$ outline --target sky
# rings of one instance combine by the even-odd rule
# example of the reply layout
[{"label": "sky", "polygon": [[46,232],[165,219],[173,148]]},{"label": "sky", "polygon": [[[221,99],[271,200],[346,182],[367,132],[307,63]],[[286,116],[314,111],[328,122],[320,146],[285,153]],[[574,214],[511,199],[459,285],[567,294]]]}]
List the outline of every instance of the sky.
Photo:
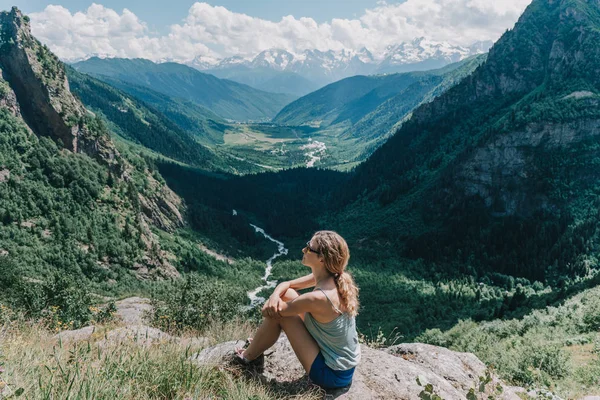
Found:
[{"label": "sky", "polygon": [[[388,46],[422,37],[435,41],[465,46],[481,40],[497,40],[506,29],[510,29],[531,0],[396,0],[210,0],[197,2],[181,0],[158,1],[146,0],[98,0],[94,2],[78,0],[22,0],[17,6],[31,17],[32,33],[63,60],[72,61],[94,55],[114,57],[139,57],[158,61],[169,60],[185,62],[198,57],[204,60],[212,60],[235,55],[251,57],[268,48],[281,48],[297,54],[311,49],[339,51],[343,49],[357,51],[366,46],[376,57],[383,54]],[[2,9],[9,9],[11,4],[1,0]]]},{"label": "sky", "polygon": [[[353,18],[359,16],[368,8],[372,8],[377,5],[377,0],[219,0],[208,2],[212,5],[225,7],[233,12],[242,13],[270,20],[279,20],[284,16],[291,14],[298,17],[309,16],[320,23],[328,21],[334,18]],[[161,31],[170,25],[178,22],[183,19],[194,2],[193,0],[175,0],[163,1],[139,0],[110,0],[102,1],[96,0],[95,2],[120,12],[124,8],[128,9],[157,30]],[[40,12],[49,4],[58,4],[72,11],[84,11],[95,1],[69,0],[28,0],[14,1],[0,0],[2,10],[8,9],[15,4],[25,13]]]}]

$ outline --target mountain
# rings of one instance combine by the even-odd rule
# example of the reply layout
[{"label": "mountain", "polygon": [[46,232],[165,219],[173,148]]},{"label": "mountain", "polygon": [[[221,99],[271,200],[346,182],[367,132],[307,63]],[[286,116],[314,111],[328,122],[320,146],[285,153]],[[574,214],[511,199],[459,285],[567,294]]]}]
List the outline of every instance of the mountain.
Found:
[{"label": "mountain", "polygon": [[[145,290],[153,286],[154,281],[175,280],[183,274],[208,276],[217,284],[234,281],[241,271],[249,278],[243,283],[236,283],[237,308],[244,301],[246,291],[259,285],[264,268],[251,261],[233,265],[216,260],[204,251],[209,244],[221,243],[219,247],[234,254],[252,254],[261,259],[269,253],[243,213],[232,218],[231,213],[205,207],[187,213],[188,205],[166,185],[155,164],[166,160],[150,152],[146,146],[174,157],[199,157],[193,170],[219,182],[229,176],[199,169],[214,166],[220,159],[215,155],[213,164],[204,150],[154,109],[97,80],[67,69],[50,50],[31,35],[29,18],[15,7],[9,12],[0,12],[0,261],[0,300],[3,319],[7,304],[24,313],[28,319],[40,320],[50,329],[63,329],[91,323],[98,311],[91,310],[96,298],[123,292]],[[183,229],[190,221],[197,227],[205,225],[210,238],[200,232]],[[71,84],[94,112],[90,111],[70,90]],[[121,140],[118,135],[123,135],[128,141]]]},{"label": "mountain", "polygon": [[[205,120],[198,120],[199,125],[195,130],[186,131],[157,110],[131,96],[116,89],[103,82],[68,67],[67,74],[71,91],[81,100],[88,110],[103,116],[109,123],[109,129],[124,138],[130,140],[165,156],[205,170],[234,172],[229,164],[240,164],[235,160],[222,157],[199,142],[211,142],[210,137],[206,138],[200,130],[204,128]],[[164,108],[170,107],[168,96],[153,93],[145,88],[140,88],[144,94],[153,94],[155,98],[162,99],[160,105]],[[176,103],[177,109],[183,109]]]},{"label": "mountain", "polygon": [[490,41],[483,41],[477,42],[467,48],[459,46],[454,46],[444,42],[433,42],[423,37],[419,37],[410,42],[406,42],[393,46],[388,46],[384,59],[378,64],[377,73],[387,73],[417,71],[423,71],[442,68],[446,65],[460,61],[477,54],[482,54],[487,52],[493,43]]},{"label": "mountain", "polygon": [[[596,144],[600,130],[600,47],[600,14],[598,1],[574,0],[533,0],[512,30],[506,32],[492,48],[486,61],[469,76],[434,100],[417,108],[410,119],[356,171],[350,182],[334,195],[344,211],[337,214],[344,228],[364,237],[387,242],[406,256],[449,265],[479,274],[487,271],[527,277],[534,280],[558,282],[573,276],[586,276],[598,268],[595,253],[600,247],[597,225],[598,170],[596,164],[600,159]],[[365,206],[365,198],[371,201],[369,218],[355,218]]]},{"label": "mountain", "polygon": [[224,79],[229,79],[262,90],[274,93],[285,93],[300,97],[317,89],[321,86],[305,78],[299,74],[293,72],[276,70],[266,67],[253,67],[246,65],[237,65],[226,68],[207,71],[219,78]]},{"label": "mountain", "polygon": [[78,71],[92,75],[100,80],[109,79],[114,86],[119,80],[125,84],[141,86],[173,97],[191,101],[210,110],[223,118],[240,121],[251,120],[262,120],[271,118],[286,104],[295,99],[289,95],[264,92],[236,82],[220,79],[181,64],[171,63],[156,64],[149,60],[137,59],[107,59],[92,58],[72,65]]},{"label": "mountain", "polygon": [[[352,76],[417,71],[440,68],[444,66],[487,51],[493,42],[488,41],[477,42],[468,47],[454,46],[444,42],[436,42],[422,38],[417,38],[412,41],[388,47],[384,53],[375,57],[366,47],[358,51],[346,49],[331,51],[307,50],[297,55],[282,49],[268,49],[251,58],[236,56],[220,60],[199,57],[189,62],[190,66],[222,78],[226,78],[265,90],[273,90],[300,95],[304,95],[333,82]],[[280,83],[276,85],[264,83],[275,79]],[[305,79],[305,87],[299,86],[299,79]]]},{"label": "mountain", "polygon": [[[135,99],[154,109],[173,122],[181,129],[188,133],[193,135],[195,140],[205,145],[210,146],[223,143],[224,120],[213,112],[188,100],[184,100],[171,97],[144,87],[109,78],[104,78],[102,82],[86,74],[87,79],[92,80],[95,84],[104,83],[105,87],[110,87],[112,91],[120,92],[119,96]],[[66,69],[69,75],[83,75],[72,68]],[[90,96],[91,101],[94,93],[91,91]],[[77,86],[74,91],[79,95]],[[84,102],[87,106],[90,104]]]},{"label": "mountain", "polygon": [[77,98],[71,94],[64,65],[44,46],[31,35],[29,20],[14,6],[11,12],[0,12],[0,67],[2,74],[0,81],[0,163],[2,172],[0,182],[0,215],[2,258],[1,262],[15,277],[5,291],[33,296],[38,300],[27,304],[39,312],[46,305],[40,284],[20,280],[27,277],[51,281],[55,273],[84,285],[93,282],[105,283],[120,276],[125,280],[135,276],[143,279],[175,276],[179,273],[165,256],[160,243],[150,228],[170,233],[183,225],[180,209],[181,200],[152,174],[143,159],[115,146],[102,119],[89,113]]},{"label": "mountain", "polygon": [[397,126],[410,116],[410,112],[419,105],[432,99],[468,75],[485,60],[485,54],[446,66],[438,70],[374,76],[356,76],[336,82],[297,100],[285,107],[272,121],[277,124],[295,126],[310,126],[316,128],[315,136],[320,133],[324,136],[318,140],[328,143],[327,136],[335,136],[338,141],[336,146],[341,147],[346,140],[350,145],[350,153],[346,153],[345,157],[356,158],[362,161],[392,134]]}]

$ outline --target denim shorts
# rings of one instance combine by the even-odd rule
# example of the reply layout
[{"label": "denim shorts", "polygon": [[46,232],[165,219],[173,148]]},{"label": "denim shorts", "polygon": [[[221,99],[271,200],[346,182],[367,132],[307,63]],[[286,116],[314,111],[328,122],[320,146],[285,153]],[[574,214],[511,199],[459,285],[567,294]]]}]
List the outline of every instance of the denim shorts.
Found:
[{"label": "denim shorts", "polygon": [[313,383],[325,389],[329,389],[340,388],[348,386],[352,381],[355,368],[354,367],[348,370],[342,371],[333,370],[325,364],[324,358],[321,352],[319,352],[312,365],[310,370],[309,377]]}]

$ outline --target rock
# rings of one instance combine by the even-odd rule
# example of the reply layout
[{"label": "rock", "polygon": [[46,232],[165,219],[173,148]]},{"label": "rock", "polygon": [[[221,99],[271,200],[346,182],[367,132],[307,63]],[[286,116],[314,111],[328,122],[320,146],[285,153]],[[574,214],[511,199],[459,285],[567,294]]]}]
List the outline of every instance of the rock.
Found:
[{"label": "rock", "polygon": [[[425,380],[422,384],[432,384],[436,393],[446,400],[465,399],[470,388],[477,388],[479,377],[485,375],[486,366],[472,354],[454,352],[444,348],[421,344],[402,344],[383,350],[372,349],[362,345],[362,360],[356,370],[351,388],[329,392],[327,398],[360,400],[371,399],[417,399],[423,388],[416,382],[419,376]],[[282,334],[276,344],[266,352],[265,370],[262,376],[266,383],[284,391],[289,395],[294,395],[304,390],[310,390],[311,386],[301,365],[297,359],[286,337]],[[210,347],[191,357],[191,361],[199,365],[218,365],[224,362],[224,356],[232,353],[235,347],[244,345],[241,341],[231,341]],[[519,399],[516,393],[520,388],[509,387],[494,377],[493,383],[488,385],[490,391],[498,384],[502,386],[503,392],[499,399]]]},{"label": "rock", "polygon": [[570,94],[563,97],[562,100],[570,99],[574,98],[575,99],[579,99],[592,97],[596,97],[598,96],[594,93],[589,91],[575,91]]},{"label": "rock", "polygon": [[241,347],[245,343],[242,341],[229,341],[204,349],[199,353],[191,356],[189,360],[198,365],[218,365],[222,363],[228,354],[232,353],[236,347]]},{"label": "rock", "polygon": [[6,169],[1,169],[0,172],[0,183],[2,183],[7,182],[10,178],[10,170]]},{"label": "rock", "polygon": [[[387,353],[401,358],[414,364],[417,364],[431,370],[435,370],[437,374],[442,376],[448,381],[457,383],[456,387],[465,382],[469,382],[469,386],[461,386],[456,388],[467,392],[473,386],[470,382],[479,378],[477,377],[485,375],[486,367],[476,356],[471,353],[465,353],[455,352],[442,347],[418,343],[410,343],[392,346],[384,350]],[[460,369],[456,368],[457,365],[463,365]]]},{"label": "rock", "polygon": [[149,299],[137,297],[132,297],[121,300],[115,303],[117,310],[117,314],[124,323],[128,325],[143,325],[144,313],[149,312],[152,310]]},{"label": "rock", "polygon": [[157,342],[177,341],[180,340],[156,328],[154,328],[144,325],[129,325],[129,326],[118,328],[108,332],[105,336],[105,338],[98,343],[101,346],[108,344],[119,344],[126,341],[133,341],[142,346],[148,346]]},{"label": "rock", "polygon": [[85,341],[90,339],[96,330],[96,326],[88,326],[80,329],[65,331],[61,332],[53,337],[54,340],[59,340],[64,343],[69,342]]}]

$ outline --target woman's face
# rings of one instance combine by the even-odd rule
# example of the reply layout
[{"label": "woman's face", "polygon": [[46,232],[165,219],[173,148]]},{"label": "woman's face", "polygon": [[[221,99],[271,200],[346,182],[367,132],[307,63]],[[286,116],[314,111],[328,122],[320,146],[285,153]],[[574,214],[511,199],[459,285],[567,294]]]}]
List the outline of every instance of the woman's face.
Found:
[{"label": "woman's face", "polygon": [[308,267],[314,267],[318,266],[322,264],[322,259],[320,251],[317,246],[314,240],[312,238],[302,250],[303,253],[302,264]]}]

